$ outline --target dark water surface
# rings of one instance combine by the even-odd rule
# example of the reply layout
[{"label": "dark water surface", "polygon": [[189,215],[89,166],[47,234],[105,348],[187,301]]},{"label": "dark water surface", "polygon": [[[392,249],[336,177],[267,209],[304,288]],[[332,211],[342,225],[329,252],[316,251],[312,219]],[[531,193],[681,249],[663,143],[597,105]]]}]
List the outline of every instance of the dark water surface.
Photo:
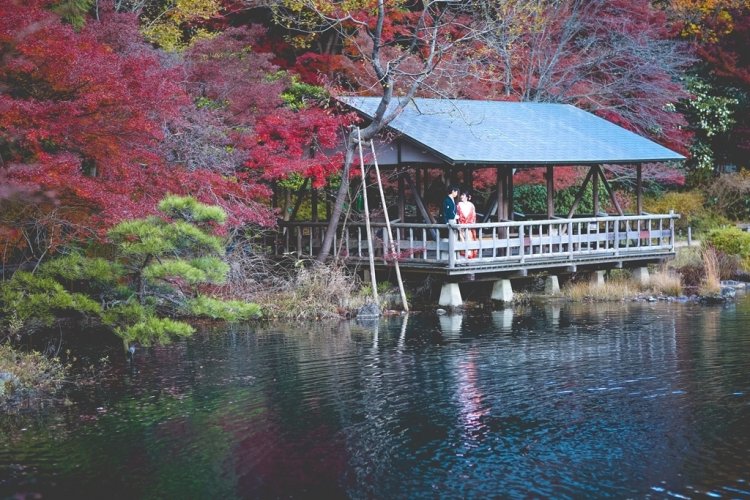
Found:
[{"label": "dark water surface", "polygon": [[750,297],[742,296],[733,304],[721,306],[657,303],[547,305],[445,316],[426,313],[387,319],[368,327],[356,323],[237,327],[224,331],[207,331],[171,346],[138,350],[132,364],[117,352],[113,377],[70,396],[71,405],[29,415],[3,417],[0,439],[0,498],[370,498],[750,498]]}]

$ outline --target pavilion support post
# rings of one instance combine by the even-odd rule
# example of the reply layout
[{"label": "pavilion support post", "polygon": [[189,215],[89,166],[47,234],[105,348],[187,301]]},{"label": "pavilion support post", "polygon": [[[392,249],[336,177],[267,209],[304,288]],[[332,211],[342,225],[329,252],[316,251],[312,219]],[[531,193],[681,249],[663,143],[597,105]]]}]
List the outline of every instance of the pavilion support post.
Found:
[{"label": "pavilion support post", "polygon": [[463,305],[460,289],[458,283],[444,283],[442,286],[438,305],[446,307],[459,307]]},{"label": "pavilion support post", "polygon": [[507,279],[501,279],[493,282],[493,288],[491,294],[491,299],[494,300],[508,303],[513,301],[513,292],[511,282],[511,280]]},{"label": "pavilion support post", "polygon": [[578,192],[574,202],[566,218],[571,218],[575,212],[582,199],[586,189],[587,185],[591,178],[594,172],[593,166],[589,171],[583,182],[581,187]]},{"label": "pavilion support post", "polygon": [[637,208],[637,214],[640,215],[643,213],[642,200],[642,165],[638,164],[636,168],[636,186]]},{"label": "pavilion support post", "polygon": [[639,267],[632,270],[632,279],[636,282],[643,285],[647,285],[649,283],[650,279],[648,267]]},{"label": "pavilion support post", "polygon": [[405,184],[402,172],[397,172],[398,186],[398,216],[401,223],[405,222],[405,205],[406,207],[405,200],[406,196],[405,191]]},{"label": "pavilion support post", "polygon": [[547,212],[547,218],[550,219],[554,216],[555,212],[554,203],[554,187],[553,166],[547,166],[546,169]]},{"label": "pavilion support post", "polygon": [[503,167],[497,167],[497,178],[496,182],[497,200],[497,213],[498,223],[506,218],[505,209],[505,173]]},{"label": "pavilion support post", "polygon": [[593,169],[592,183],[593,210],[593,214],[595,217],[599,215],[600,210],[599,187],[599,178],[601,173],[598,165],[591,168]]},{"label": "pavilion support post", "polygon": [[415,198],[416,196],[420,196],[423,194],[420,192],[422,172],[423,169],[419,167],[414,168],[415,174],[415,180],[414,185],[417,188],[413,187],[412,188]]},{"label": "pavilion support post", "polygon": [[319,220],[318,208],[319,196],[319,190],[316,188],[312,188],[311,195],[311,216],[313,222],[318,222]]},{"label": "pavilion support post", "polygon": [[560,293],[560,288],[559,283],[558,276],[554,275],[548,275],[545,280],[545,295],[555,295]]},{"label": "pavilion support post", "polygon": [[466,172],[466,179],[465,177],[466,188],[471,190],[472,192],[473,190],[473,173],[474,169],[472,168],[468,168]]},{"label": "pavilion support post", "polygon": [[513,194],[514,190],[513,173],[513,168],[509,166],[507,169],[507,179],[506,183],[507,193],[506,197],[507,203],[507,208],[506,213],[509,220],[514,220],[514,199]]},{"label": "pavilion support post", "polygon": [[605,278],[606,270],[594,270],[590,275],[590,284],[595,287],[603,286],[605,283]]},{"label": "pavilion support post", "polygon": [[[311,187],[311,218],[313,222],[319,222],[318,207],[319,192],[317,188]],[[320,228],[314,226],[312,229],[313,240],[317,242],[320,237]]]}]

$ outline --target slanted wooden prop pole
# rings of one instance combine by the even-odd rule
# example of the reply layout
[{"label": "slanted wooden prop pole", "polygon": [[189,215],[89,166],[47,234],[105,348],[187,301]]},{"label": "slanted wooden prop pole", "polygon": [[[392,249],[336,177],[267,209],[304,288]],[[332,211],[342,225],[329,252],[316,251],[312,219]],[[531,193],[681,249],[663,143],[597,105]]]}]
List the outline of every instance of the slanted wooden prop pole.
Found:
[{"label": "slanted wooden prop pole", "polygon": [[388,211],[378,164],[375,150],[374,141],[370,140],[372,154],[381,201],[383,207],[389,244],[389,248],[394,261],[397,279],[404,311],[408,312],[409,310],[408,304],[400,271],[399,262],[399,257],[396,251],[396,247],[392,233]]},{"label": "slanted wooden prop pole", "polygon": [[362,184],[365,220],[366,226],[366,232],[371,282],[374,302],[379,306],[379,299],[377,289],[377,282],[375,272],[374,254],[372,244],[372,232],[370,223],[367,190],[367,172],[364,160],[361,136],[361,131],[357,128],[359,154],[360,162],[360,166],[362,174]]}]

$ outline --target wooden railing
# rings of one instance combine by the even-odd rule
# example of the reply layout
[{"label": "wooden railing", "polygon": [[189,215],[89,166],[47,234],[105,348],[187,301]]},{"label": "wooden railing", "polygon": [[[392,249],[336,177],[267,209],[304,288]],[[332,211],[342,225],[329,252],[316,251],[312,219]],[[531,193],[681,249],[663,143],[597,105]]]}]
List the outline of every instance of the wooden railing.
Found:
[{"label": "wooden railing", "polygon": [[[439,224],[391,223],[396,255],[391,252],[385,223],[371,222],[373,236],[371,244],[373,256],[381,262],[396,259],[405,264],[453,268],[464,266],[510,263],[521,265],[555,260],[573,262],[604,256],[613,260],[621,258],[674,253],[674,222],[680,215],[672,213],[664,215],[641,215],[517,221],[450,226]],[[277,252],[293,253],[300,257],[313,258],[317,255],[325,231],[326,223],[288,222],[282,224]],[[344,228],[339,228],[334,240],[334,256],[356,260],[370,258],[364,223],[350,223]],[[466,233],[471,230],[475,231],[476,239],[465,238]],[[467,252],[476,254],[476,258],[466,258]]]}]

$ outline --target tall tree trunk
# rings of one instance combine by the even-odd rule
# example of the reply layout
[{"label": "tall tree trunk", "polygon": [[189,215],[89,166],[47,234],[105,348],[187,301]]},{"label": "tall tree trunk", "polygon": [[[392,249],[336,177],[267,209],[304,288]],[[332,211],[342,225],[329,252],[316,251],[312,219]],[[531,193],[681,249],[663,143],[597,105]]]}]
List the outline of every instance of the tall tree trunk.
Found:
[{"label": "tall tree trunk", "polygon": [[326,230],[317,259],[318,262],[325,262],[330,254],[334,238],[343,209],[346,198],[348,196],[350,171],[354,156],[357,141],[353,133],[349,131],[346,143],[345,155],[340,187],[339,187]]}]

